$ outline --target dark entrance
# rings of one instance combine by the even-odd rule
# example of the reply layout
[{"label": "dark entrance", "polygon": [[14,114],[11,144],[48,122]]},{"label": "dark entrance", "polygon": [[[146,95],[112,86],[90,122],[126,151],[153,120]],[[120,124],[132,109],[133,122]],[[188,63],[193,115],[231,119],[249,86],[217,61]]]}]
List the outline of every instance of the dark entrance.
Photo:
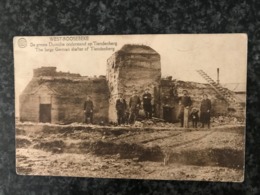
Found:
[{"label": "dark entrance", "polygon": [[51,123],[51,104],[40,104],[40,111],[39,109],[40,115],[40,119],[39,117],[40,122],[47,123]]},{"label": "dark entrance", "polygon": [[164,106],[163,109],[163,119],[168,122],[173,122],[173,108],[172,107]]}]

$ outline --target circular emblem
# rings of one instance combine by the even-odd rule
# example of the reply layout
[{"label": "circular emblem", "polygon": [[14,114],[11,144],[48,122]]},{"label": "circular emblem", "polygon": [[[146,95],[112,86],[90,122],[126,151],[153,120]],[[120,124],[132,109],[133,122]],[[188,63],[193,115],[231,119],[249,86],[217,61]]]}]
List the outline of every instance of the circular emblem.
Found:
[{"label": "circular emblem", "polygon": [[18,46],[21,48],[25,48],[27,45],[27,40],[24,38],[20,38],[18,41]]}]

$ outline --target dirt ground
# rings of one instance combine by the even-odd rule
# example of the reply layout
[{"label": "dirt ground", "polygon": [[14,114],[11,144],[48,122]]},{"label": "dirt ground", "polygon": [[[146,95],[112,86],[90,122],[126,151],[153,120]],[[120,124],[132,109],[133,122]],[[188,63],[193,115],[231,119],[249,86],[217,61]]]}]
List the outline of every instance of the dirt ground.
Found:
[{"label": "dirt ground", "polygon": [[239,182],[243,181],[244,177],[244,131],[245,127],[242,125],[226,125],[210,128],[185,129],[177,127],[157,127],[153,126],[143,127],[121,127],[101,126],[77,124],[65,125],[37,124],[29,123],[17,123],[16,128],[16,161],[17,173],[24,175],[43,175],[64,176],[87,177],[114,178],[153,179],[180,180],[232,181]]}]

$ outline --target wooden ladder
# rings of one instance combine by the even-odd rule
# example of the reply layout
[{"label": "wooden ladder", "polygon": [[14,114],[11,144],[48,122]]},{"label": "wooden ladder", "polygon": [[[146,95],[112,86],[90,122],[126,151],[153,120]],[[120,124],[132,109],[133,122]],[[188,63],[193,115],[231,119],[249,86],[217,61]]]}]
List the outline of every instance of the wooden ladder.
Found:
[{"label": "wooden ladder", "polygon": [[219,84],[217,83],[202,70],[197,70],[197,71],[210,85],[217,93],[219,95],[228,103],[230,108],[232,108],[236,111],[240,113],[241,112],[243,112],[243,108],[242,106],[237,99],[235,95],[235,93],[228,89],[223,87]]}]

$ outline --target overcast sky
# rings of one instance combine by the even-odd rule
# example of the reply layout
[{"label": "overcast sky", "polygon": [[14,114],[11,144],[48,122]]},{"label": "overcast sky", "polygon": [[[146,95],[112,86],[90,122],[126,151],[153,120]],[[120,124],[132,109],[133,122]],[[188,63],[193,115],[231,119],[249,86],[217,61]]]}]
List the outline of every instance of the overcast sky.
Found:
[{"label": "overcast sky", "polygon": [[[18,98],[22,91],[31,79],[33,74],[33,69],[45,66],[56,66],[58,71],[75,73],[79,73],[83,76],[106,75],[106,61],[113,53],[121,48],[125,44],[140,44],[147,45],[151,47],[161,55],[161,62],[162,76],[171,76],[175,79],[187,81],[205,82],[195,70],[202,69],[215,80],[217,77],[217,68],[220,68],[220,83],[246,83],[247,45],[247,36],[244,34],[205,34],[193,35],[190,34],[180,35],[124,35],[102,36],[89,36],[88,41],[53,41],[52,43],[60,44],[85,42],[89,43],[98,42],[107,42],[116,43],[116,46],[107,46],[116,50],[98,51],[91,51],[91,47],[86,51],[75,51],[37,52],[35,46],[31,44],[45,44],[49,45],[50,37],[14,37],[14,53],[16,105],[18,105]],[[26,42],[26,47],[20,48],[18,43],[21,38],[25,38]],[[45,47],[38,47],[44,49],[54,49],[57,47],[51,46]],[[73,48],[66,46],[61,46],[57,48]],[[81,47],[86,48],[86,46]]]}]

